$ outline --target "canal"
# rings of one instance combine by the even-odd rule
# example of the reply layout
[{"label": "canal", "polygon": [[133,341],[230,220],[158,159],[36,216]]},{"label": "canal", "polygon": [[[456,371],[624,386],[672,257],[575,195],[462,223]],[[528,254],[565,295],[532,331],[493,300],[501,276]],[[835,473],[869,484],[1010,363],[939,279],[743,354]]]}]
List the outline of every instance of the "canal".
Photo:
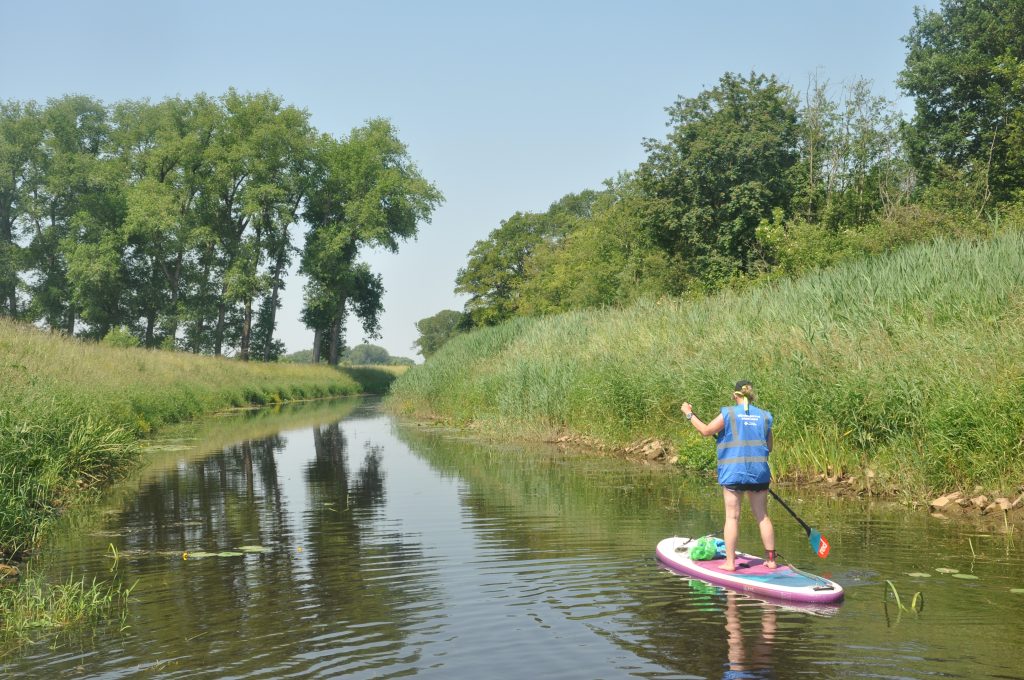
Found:
[{"label": "canal", "polygon": [[[615,457],[514,444],[491,444],[393,419],[373,400],[350,400],[217,418],[177,438],[173,432],[152,443],[147,467],[106,494],[99,505],[69,515],[36,560],[54,582],[71,576],[135,584],[125,620],[28,646],[0,662],[10,677],[167,678],[700,678],[1023,678],[1024,540],[1012,530],[946,523],[891,503],[809,496],[783,486],[779,493],[833,544],[827,560],[815,558],[800,527],[777,505],[770,505],[782,556],[796,565],[839,581],[848,595],[839,607],[810,609],[760,601],[689,580],[662,568],[653,555],[661,537],[720,532],[723,502],[714,480],[631,464]],[[760,553],[756,529],[745,509],[739,548]],[[896,589],[905,609],[883,595]],[[922,611],[907,607],[916,592]]]}]

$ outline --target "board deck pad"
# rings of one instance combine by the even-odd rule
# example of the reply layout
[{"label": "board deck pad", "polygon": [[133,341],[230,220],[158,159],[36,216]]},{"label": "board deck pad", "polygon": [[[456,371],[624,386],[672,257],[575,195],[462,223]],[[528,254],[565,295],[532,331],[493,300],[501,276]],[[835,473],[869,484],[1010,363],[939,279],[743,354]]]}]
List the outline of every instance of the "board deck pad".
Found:
[{"label": "board deck pad", "polygon": [[662,540],[657,547],[657,557],[664,565],[677,572],[738,591],[753,593],[761,596],[784,601],[823,603],[840,601],[844,595],[842,587],[829,579],[804,572],[783,564],[773,569],[766,567],[762,558],[737,552],[735,572],[722,569],[725,559],[694,560],[689,557],[689,549],[696,544],[696,539],[681,537],[672,537]]}]

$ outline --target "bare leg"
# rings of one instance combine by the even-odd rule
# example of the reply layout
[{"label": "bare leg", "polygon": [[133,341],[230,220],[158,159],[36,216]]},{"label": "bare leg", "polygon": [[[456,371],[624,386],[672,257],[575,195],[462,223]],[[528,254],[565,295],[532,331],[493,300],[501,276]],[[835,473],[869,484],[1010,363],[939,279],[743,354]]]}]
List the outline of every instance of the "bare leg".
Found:
[{"label": "bare leg", "polygon": [[767,514],[767,499],[768,495],[767,491],[752,492],[749,492],[749,500],[752,512],[758,525],[762,541],[766,551],[769,551],[769,559],[765,561],[765,566],[769,568],[775,568],[778,564],[772,559],[775,548],[773,524]]},{"label": "bare leg", "polygon": [[723,493],[725,508],[724,540],[726,545],[726,559],[721,569],[731,571],[735,569],[735,559],[738,536],[738,528],[743,492],[734,491],[723,487]]}]

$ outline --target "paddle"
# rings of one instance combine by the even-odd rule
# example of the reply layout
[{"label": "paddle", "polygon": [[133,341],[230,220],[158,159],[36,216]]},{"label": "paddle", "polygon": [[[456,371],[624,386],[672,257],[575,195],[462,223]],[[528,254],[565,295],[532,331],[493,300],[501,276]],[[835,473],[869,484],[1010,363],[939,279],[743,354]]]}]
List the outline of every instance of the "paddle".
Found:
[{"label": "paddle", "polygon": [[803,528],[807,533],[811,547],[819,557],[823,559],[827,557],[830,551],[830,545],[827,539],[816,530],[807,525],[775,492],[769,488],[768,490],[771,496],[782,505]]}]

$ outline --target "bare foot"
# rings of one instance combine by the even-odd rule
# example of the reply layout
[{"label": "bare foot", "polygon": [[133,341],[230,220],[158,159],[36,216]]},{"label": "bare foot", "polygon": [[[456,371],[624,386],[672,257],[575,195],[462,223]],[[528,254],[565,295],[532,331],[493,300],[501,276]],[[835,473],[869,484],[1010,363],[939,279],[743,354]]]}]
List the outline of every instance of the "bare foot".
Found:
[{"label": "bare foot", "polygon": [[726,562],[728,563],[723,563],[723,564],[720,568],[721,570],[728,571],[735,571],[735,565],[734,563],[730,563]]},{"label": "bare foot", "polygon": [[777,563],[773,560],[767,560],[764,562],[764,566],[768,569],[776,569],[777,567]]}]

